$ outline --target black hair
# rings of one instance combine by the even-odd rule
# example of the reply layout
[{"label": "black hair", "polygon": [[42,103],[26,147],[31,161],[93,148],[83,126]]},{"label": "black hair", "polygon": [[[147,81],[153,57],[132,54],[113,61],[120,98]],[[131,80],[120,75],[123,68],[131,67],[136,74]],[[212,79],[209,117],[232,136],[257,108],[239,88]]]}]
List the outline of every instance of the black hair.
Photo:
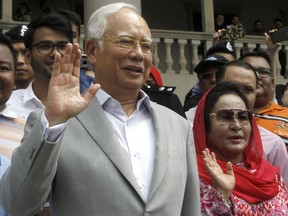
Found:
[{"label": "black hair", "polygon": [[283,20],[280,18],[275,18],[273,22],[275,24],[277,22],[279,22],[283,23]]},{"label": "black hair", "polygon": [[14,49],[13,44],[11,40],[7,35],[0,33],[0,44],[1,44],[8,47],[11,52],[11,53],[13,57],[13,60],[14,70],[17,66],[17,51]]},{"label": "black hair", "polygon": [[254,22],[254,26],[256,23],[262,23],[262,21],[260,20],[255,20]]},{"label": "black hair", "polygon": [[206,98],[204,109],[204,121],[206,133],[210,131],[210,121],[209,114],[214,106],[218,101],[220,97],[227,94],[231,94],[239,96],[245,104],[247,110],[248,108],[249,110],[248,102],[246,97],[242,92],[240,87],[237,83],[233,82],[224,82],[217,85],[212,89],[211,89]]},{"label": "black hair", "polygon": [[217,84],[221,82],[223,82],[222,81],[224,77],[228,67],[234,66],[243,68],[249,70],[253,71],[254,74],[256,78],[256,86],[257,86],[259,79],[259,78],[255,69],[248,63],[242,60],[233,60],[235,61],[228,62],[220,68],[218,72],[216,74],[216,82]]},{"label": "black hair", "polygon": [[259,57],[264,58],[267,62],[269,65],[271,69],[272,67],[272,61],[270,57],[266,52],[260,51],[252,51],[254,52],[249,52],[243,55],[238,59],[243,60],[247,57]]},{"label": "black hair", "polygon": [[28,29],[25,35],[24,42],[26,48],[31,49],[33,44],[34,38],[34,34],[36,30],[37,29],[41,27],[46,27],[50,28],[55,31],[60,32],[66,36],[71,44],[73,41],[73,35],[71,25],[69,21],[64,17],[61,15],[53,12],[35,19],[29,23],[28,28]]},{"label": "black hair", "polygon": [[74,23],[77,26],[79,37],[81,33],[81,20],[80,16],[76,13],[72,11],[68,10],[56,10],[56,12],[67,18],[70,22]]}]

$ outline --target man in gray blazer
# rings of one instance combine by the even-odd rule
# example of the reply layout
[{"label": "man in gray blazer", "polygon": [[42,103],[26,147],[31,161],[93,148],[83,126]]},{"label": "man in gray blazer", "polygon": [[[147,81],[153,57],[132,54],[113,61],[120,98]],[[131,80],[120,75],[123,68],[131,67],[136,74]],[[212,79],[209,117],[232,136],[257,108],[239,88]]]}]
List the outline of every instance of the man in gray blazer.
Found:
[{"label": "man in gray blazer", "polygon": [[87,25],[86,42],[86,54],[95,71],[96,80],[99,84],[92,85],[82,97],[79,92],[79,81],[81,52],[78,44],[68,44],[62,59],[60,53],[56,53],[44,112],[31,114],[26,124],[24,141],[14,153],[11,166],[2,178],[0,186],[0,200],[6,210],[13,215],[32,215],[40,211],[46,201],[49,199],[53,215],[68,216],[113,216],[136,216],[151,215],[155,216],[200,215],[199,179],[191,126],[189,122],[169,109],[151,102],[141,88],[149,75],[154,50],[149,29],[145,21],[132,5],[120,3],[103,6],[92,15]]}]

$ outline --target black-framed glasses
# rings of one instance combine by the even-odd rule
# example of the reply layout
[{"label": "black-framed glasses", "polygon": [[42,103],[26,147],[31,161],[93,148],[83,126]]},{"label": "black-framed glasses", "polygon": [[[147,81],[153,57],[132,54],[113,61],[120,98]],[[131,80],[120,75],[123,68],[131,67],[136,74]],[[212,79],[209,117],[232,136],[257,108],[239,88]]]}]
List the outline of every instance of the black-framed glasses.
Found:
[{"label": "black-framed glasses", "polygon": [[68,43],[69,42],[62,42],[54,43],[51,41],[41,41],[41,42],[33,44],[32,47],[36,46],[39,53],[42,54],[50,55],[53,51],[56,46],[58,52],[62,55],[64,55],[66,47]]},{"label": "black-framed glasses", "polygon": [[240,124],[249,124],[252,118],[252,114],[250,110],[234,109],[221,109],[223,110],[219,110],[215,113],[211,113],[208,115],[213,116],[215,116],[217,121],[221,122],[222,123],[228,123],[232,122],[235,118],[240,122]]},{"label": "black-framed glasses", "polygon": [[215,75],[215,73],[209,72],[206,72],[199,74],[199,78],[202,80],[211,80]]},{"label": "black-framed glasses", "polygon": [[156,48],[154,44],[152,42],[148,41],[139,41],[126,36],[116,36],[114,37],[102,37],[101,40],[106,41],[111,41],[115,43],[120,47],[129,51],[132,51],[138,45],[140,46],[141,50],[144,54],[153,55],[155,52]]},{"label": "black-framed glasses", "polygon": [[266,68],[258,67],[260,68],[255,68],[257,74],[260,78],[264,78],[271,77],[272,75],[272,70],[270,68]]}]

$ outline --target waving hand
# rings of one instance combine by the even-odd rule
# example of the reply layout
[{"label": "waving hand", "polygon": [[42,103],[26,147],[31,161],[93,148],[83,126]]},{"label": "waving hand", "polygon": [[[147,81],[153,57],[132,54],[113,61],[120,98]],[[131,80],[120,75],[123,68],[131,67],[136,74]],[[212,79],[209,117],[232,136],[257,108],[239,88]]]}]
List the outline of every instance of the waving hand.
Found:
[{"label": "waving hand", "polygon": [[95,84],[89,88],[83,96],[80,94],[79,87],[80,67],[81,51],[78,44],[73,44],[73,45],[69,43],[66,48],[64,56],[61,58],[59,53],[55,54],[54,61],[54,65],[49,85],[46,104],[45,115],[48,121],[50,126],[56,125],[65,122],[70,118],[77,115],[84,110],[95,95],[101,85]]}]

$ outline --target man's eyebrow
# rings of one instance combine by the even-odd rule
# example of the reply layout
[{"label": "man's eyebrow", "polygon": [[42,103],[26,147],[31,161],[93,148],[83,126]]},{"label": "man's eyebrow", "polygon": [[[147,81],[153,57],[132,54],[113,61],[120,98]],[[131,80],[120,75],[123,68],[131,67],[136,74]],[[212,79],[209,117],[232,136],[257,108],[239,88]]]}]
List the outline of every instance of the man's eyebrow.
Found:
[{"label": "man's eyebrow", "polygon": [[8,61],[2,60],[0,60],[0,64],[8,64],[12,65],[12,62],[7,60]]},{"label": "man's eyebrow", "polygon": [[[120,33],[116,36],[119,37],[127,37],[133,39],[134,39],[134,36],[130,35],[132,34],[124,33]],[[144,39],[142,40],[146,41],[153,42],[151,37],[144,37]]]}]

